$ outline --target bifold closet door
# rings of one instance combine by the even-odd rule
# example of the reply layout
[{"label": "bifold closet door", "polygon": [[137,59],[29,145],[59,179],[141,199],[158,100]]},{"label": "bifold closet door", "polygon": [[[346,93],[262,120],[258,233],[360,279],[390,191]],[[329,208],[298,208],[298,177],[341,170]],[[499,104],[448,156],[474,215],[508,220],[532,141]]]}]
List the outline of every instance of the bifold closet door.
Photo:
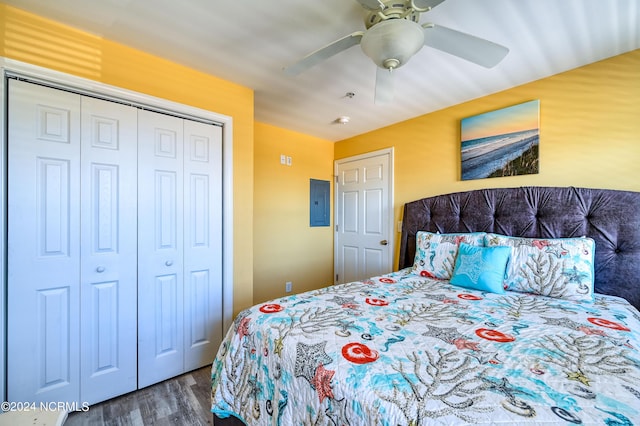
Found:
[{"label": "bifold closet door", "polygon": [[184,120],[184,177],[184,272],[185,289],[184,296],[184,340],[185,350],[184,371],[189,371],[212,363],[223,337],[222,310],[222,202],[222,127]]},{"label": "bifold closet door", "polygon": [[89,97],[82,97],[81,118],[81,289],[80,293],[81,395],[82,401],[94,403],[135,390],[137,386],[137,331],[135,326],[137,319],[137,213],[137,112],[135,108]]},{"label": "bifold closet door", "polygon": [[183,323],[183,144],[183,119],[140,109],[138,136],[138,202],[138,236],[139,240],[138,251],[138,383],[141,388],[182,373],[184,360]]},{"label": "bifold closet door", "polygon": [[8,398],[13,401],[73,401],[94,403],[136,389],[136,340],[135,331],[136,309],[136,109],[21,81],[9,80],[8,202],[8,267],[7,370]]},{"label": "bifold closet door", "polygon": [[79,366],[80,360],[80,314],[79,310],[80,282],[80,96],[19,81],[9,80],[8,141],[8,278],[7,316],[7,396],[10,401],[78,401],[80,394]]},{"label": "bifold closet door", "polygon": [[215,126],[141,110],[139,114],[139,163],[138,167],[139,203],[138,353],[139,361],[139,387],[143,387],[211,363],[222,337],[221,217],[221,129]]}]

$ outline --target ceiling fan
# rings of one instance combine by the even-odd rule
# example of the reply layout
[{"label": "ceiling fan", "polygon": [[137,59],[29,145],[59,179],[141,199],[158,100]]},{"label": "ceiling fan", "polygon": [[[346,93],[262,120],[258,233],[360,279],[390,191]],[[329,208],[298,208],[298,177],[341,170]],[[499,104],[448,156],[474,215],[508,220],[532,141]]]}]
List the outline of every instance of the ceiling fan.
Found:
[{"label": "ceiling fan", "polygon": [[393,97],[393,88],[392,71],[404,64],[425,45],[445,52],[490,69],[497,64],[508,54],[508,48],[484,39],[432,23],[419,24],[420,14],[429,11],[446,0],[356,0],[367,12],[365,19],[366,31],[356,31],[329,44],[313,52],[291,65],[284,68],[284,72],[289,75],[297,75],[315,65],[359,43],[365,55],[370,57],[377,66],[375,96],[375,103],[389,102]]}]

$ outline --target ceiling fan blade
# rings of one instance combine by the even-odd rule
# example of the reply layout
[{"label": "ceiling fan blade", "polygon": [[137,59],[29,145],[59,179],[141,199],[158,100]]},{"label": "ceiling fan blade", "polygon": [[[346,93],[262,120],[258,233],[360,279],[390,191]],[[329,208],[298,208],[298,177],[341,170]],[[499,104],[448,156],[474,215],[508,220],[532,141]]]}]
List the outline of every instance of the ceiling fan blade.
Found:
[{"label": "ceiling fan blade", "polygon": [[416,8],[427,11],[437,6],[445,1],[446,0],[413,0],[413,4],[414,4]]},{"label": "ceiling fan blade", "polygon": [[425,32],[425,45],[445,52],[482,66],[490,68],[498,64],[506,55],[510,50],[503,46],[481,38],[445,27],[432,24],[424,24]]},{"label": "ceiling fan blade", "polygon": [[346,36],[331,43],[311,53],[295,63],[284,68],[284,72],[289,75],[297,75],[320,62],[325,60],[336,54],[341,52],[357,44],[359,44],[364,32],[358,31]]},{"label": "ceiling fan blade", "polygon": [[381,3],[377,0],[357,0],[360,5],[364,8],[370,10],[376,10],[381,8]]},{"label": "ceiling fan blade", "polygon": [[392,101],[394,97],[393,72],[392,70],[388,70],[377,66],[376,76],[375,97],[374,102],[377,104],[383,104],[388,103]]}]

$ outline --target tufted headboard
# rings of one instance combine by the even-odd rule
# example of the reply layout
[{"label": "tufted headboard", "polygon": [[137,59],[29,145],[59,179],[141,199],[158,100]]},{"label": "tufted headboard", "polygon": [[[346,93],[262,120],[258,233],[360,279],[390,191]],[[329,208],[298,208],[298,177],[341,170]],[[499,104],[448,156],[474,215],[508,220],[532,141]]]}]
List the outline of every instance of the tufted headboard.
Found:
[{"label": "tufted headboard", "polygon": [[416,246],[416,232],[422,230],[442,233],[484,231],[513,236],[551,238],[588,236],[595,240],[595,292],[623,297],[640,310],[640,192],[569,187],[521,187],[474,190],[430,197],[408,203],[404,206],[399,262],[399,269],[413,265]]}]

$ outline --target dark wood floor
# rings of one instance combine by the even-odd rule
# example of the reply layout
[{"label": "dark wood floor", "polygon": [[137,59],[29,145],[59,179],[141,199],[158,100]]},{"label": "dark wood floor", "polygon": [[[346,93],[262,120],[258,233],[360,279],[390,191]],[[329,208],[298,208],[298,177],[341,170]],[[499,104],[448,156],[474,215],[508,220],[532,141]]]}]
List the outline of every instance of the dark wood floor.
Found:
[{"label": "dark wood floor", "polygon": [[168,426],[213,425],[213,418],[210,409],[210,367],[205,367],[140,390],[91,406],[87,412],[76,412],[70,413],[64,426],[91,425],[127,426],[150,425]]}]

